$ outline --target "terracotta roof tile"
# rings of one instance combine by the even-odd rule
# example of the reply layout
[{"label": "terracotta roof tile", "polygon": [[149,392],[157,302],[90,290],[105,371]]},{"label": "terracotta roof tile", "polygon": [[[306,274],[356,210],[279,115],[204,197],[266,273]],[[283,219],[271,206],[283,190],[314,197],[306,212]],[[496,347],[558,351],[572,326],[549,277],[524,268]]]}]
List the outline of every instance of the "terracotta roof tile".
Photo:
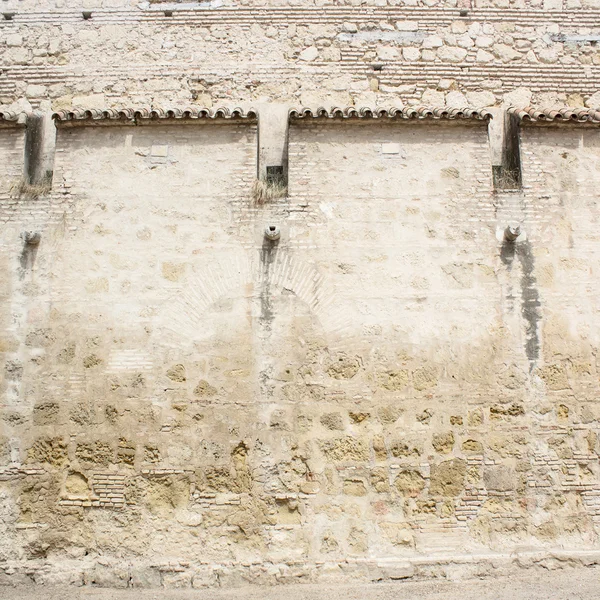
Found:
[{"label": "terracotta roof tile", "polygon": [[348,107],[346,108],[333,108],[329,110],[325,108],[319,108],[315,110],[308,108],[294,108],[289,111],[290,119],[322,118],[337,119],[371,118],[376,119],[414,119],[418,120],[431,119],[446,119],[450,120],[461,119],[487,120],[492,118],[492,113],[485,109],[462,108],[464,109],[450,108],[406,107],[402,108],[394,107],[388,108]]},{"label": "terracotta roof tile", "polygon": [[510,106],[507,110],[509,114],[515,115],[521,122],[564,122],[587,123],[600,123],[600,111],[592,109],[582,108],[568,108],[570,107],[551,109],[538,109],[533,107],[519,108]]},{"label": "terracotta roof tile", "polygon": [[7,126],[24,126],[24,119],[21,119],[24,113],[16,113],[8,111],[0,111],[0,125]]},{"label": "terracotta roof tile", "polygon": [[52,117],[58,124],[67,122],[104,121],[114,121],[131,122],[175,119],[180,120],[211,119],[249,119],[253,120],[257,118],[257,113],[252,109],[245,111],[240,108],[229,109],[225,108],[210,109],[206,108],[171,109],[126,108],[122,109],[107,109],[103,110],[97,109],[81,109],[63,110],[53,113]]}]

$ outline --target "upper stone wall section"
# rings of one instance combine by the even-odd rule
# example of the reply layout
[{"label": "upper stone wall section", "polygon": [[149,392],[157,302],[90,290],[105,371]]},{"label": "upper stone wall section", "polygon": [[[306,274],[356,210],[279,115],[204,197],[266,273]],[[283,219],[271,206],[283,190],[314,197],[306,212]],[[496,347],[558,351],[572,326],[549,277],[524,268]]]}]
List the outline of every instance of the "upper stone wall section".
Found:
[{"label": "upper stone wall section", "polygon": [[[489,107],[501,104],[551,106],[600,106],[600,26],[600,6],[570,2],[552,2],[467,6],[434,3],[430,6],[381,3],[291,6],[286,4],[231,4],[151,3],[131,4],[123,0],[91,5],[70,0],[42,7],[27,0],[4,0],[2,10],[13,18],[0,22],[0,105],[21,109],[103,108],[122,105],[147,106],[246,104],[245,108],[260,102],[284,102],[296,105],[433,105]],[[83,10],[92,14],[84,20]]]}]

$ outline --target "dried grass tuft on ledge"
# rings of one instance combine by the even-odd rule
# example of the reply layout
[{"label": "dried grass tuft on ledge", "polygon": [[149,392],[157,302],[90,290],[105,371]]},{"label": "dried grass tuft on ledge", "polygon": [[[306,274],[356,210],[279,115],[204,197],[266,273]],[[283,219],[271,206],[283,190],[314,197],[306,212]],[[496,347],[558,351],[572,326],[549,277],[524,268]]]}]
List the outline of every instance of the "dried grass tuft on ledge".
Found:
[{"label": "dried grass tuft on ledge", "polygon": [[252,187],[251,194],[253,201],[257,204],[263,204],[276,199],[285,197],[287,194],[287,186],[279,182],[270,182],[263,179],[256,179]]}]

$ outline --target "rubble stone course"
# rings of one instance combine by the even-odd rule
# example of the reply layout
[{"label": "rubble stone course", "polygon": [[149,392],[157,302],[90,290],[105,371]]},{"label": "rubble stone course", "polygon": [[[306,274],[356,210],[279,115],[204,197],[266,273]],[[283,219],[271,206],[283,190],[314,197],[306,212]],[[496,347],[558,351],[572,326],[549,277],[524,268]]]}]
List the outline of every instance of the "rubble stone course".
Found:
[{"label": "rubble stone course", "polygon": [[[571,0],[470,2],[368,1],[213,2],[170,3],[100,2],[3,0],[3,12],[14,15],[0,24],[0,105],[60,110],[75,107],[210,105],[230,100],[237,104],[274,101],[310,106],[314,103],[347,106],[403,104],[493,106],[498,104],[600,107],[599,3],[594,0]],[[84,19],[82,9],[89,9],[92,18]]]}]

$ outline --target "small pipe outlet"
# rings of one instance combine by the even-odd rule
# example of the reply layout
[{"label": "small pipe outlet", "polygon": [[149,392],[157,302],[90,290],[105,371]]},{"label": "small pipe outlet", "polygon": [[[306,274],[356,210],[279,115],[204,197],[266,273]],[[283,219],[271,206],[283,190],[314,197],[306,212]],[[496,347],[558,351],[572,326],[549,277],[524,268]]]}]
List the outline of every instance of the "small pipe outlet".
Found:
[{"label": "small pipe outlet", "polygon": [[278,226],[276,225],[267,225],[264,232],[265,238],[271,241],[275,241],[279,239],[280,237],[280,230]]},{"label": "small pipe outlet", "polygon": [[41,239],[41,234],[38,232],[27,231],[20,234],[25,243],[28,245],[34,246],[39,244]]},{"label": "small pipe outlet", "polygon": [[92,17],[92,11],[82,11],[82,15],[84,20],[90,20]]},{"label": "small pipe outlet", "polygon": [[509,223],[504,231],[504,239],[509,242],[514,242],[518,238],[521,233],[521,229],[519,224],[515,223]]}]

